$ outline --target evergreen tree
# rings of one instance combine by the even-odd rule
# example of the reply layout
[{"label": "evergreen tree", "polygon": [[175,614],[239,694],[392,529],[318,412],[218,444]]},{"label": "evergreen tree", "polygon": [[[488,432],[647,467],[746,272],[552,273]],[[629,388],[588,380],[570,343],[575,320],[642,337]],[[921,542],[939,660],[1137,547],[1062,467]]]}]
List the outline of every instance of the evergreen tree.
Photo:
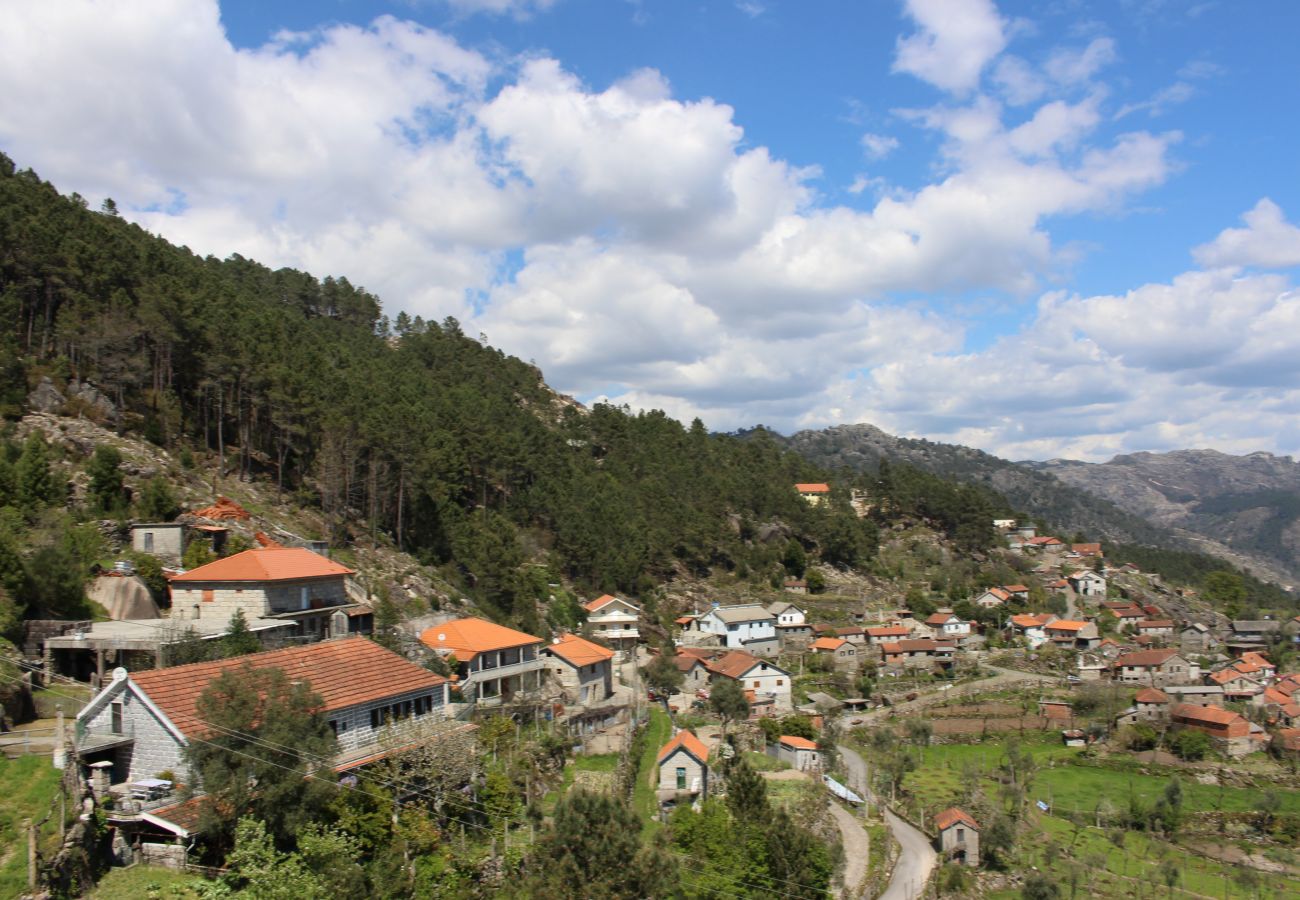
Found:
[{"label": "evergreen tree", "polygon": [[100,444],[96,448],[87,467],[89,477],[88,496],[96,510],[108,514],[116,514],[121,512],[123,505],[123,478],[121,470],[122,455],[113,445]]},{"label": "evergreen tree", "polygon": [[750,706],[740,682],[730,678],[721,678],[710,687],[709,704],[721,721],[724,736],[729,722],[742,720],[748,717]]},{"label": "evergreen tree", "polygon": [[25,442],[22,453],[15,466],[15,492],[17,503],[25,514],[32,517],[40,510],[52,505],[61,505],[65,498],[65,492],[51,472],[48,446],[40,432],[34,431]]},{"label": "evergreen tree", "polygon": [[165,477],[161,475],[156,475],[146,483],[138,501],[138,510],[140,517],[146,521],[157,522],[168,522],[179,512],[179,505]]},{"label": "evergreen tree", "polygon": [[222,644],[222,653],[226,658],[256,653],[263,649],[259,638],[250,631],[244,611],[240,609],[236,609],[229,622],[226,631],[221,640]]},{"label": "evergreen tree", "polygon": [[684,675],[673,661],[666,648],[646,666],[643,673],[647,686],[658,694],[666,696],[676,693],[680,688],[684,680]]}]

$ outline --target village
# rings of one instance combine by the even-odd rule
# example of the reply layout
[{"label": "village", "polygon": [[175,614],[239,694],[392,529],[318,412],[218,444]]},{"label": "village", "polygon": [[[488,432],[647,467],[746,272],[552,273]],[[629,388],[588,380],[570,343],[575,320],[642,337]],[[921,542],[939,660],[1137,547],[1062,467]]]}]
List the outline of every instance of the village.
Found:
[{"label": "village", "polygon": [[[204,838],[204,793],[186,748],[209,739],[217,727],[202,717],[201,696],[221,676],[245,666],[282,671],[317,694],[340,752],[327,765],[342,784],[418,746],[442,744],[469,755],[481,729],[545,735],[564,746],[563,779],[615,791],[614,769],[627,770],[637,812],[650,828],[727,791],[728,762],[742,756],[760,771],[774,798],[828,807],[845,863],[835,883],[844,896],[920,896],[930,878],[960,890],[974,870],[1014,852],[1005,837],[989,840],[989,802],[975,784],[1021,752],[1052,768],[1082,753],[1149,766],[1139,777],[1164,781],[1234,768],[1295,773],[1300,757],[1300,672],[1273,664],[1279,647],[1294,661],[1300,621],[1192,619],[1168,611],[1186,600],[1130,565],[1111,567],[1098,543],[1069,543],[1006,519],[995,522],[1009,555],[1023,560],[1024,582],[990,586],[956,605],[922,614],[900,602],[889,610],[813,594],[806,579],[787,578],[770,603],[708,603],[651,621],[636,602],[609,593],[583,601],[580,625],[534,635],[475,616],[427,615],[383,627],[358,573],[312,542],[287,543],[256,531],[252,547],[220,557],[224,542],[251,518],[237,503],[224,499],[172,522],[132,524],[132,547],[160,559],[171,596],[167,614],[150,601],[129,565],[103,574],[95,587],[111,617],[104,621],[30,623],[25,680],[53,696],[87,684],[89,698],[59,709],[49,745],[53,765],[84,788],[112,831],[113,863],[187,870]],[[1032,804],[1023,779],[1011,809],[1028,808],[1045,829],[1101,812]],[[963,746],[992,747],[989,771],[964,769],[965,783],[950,784],[953,762],[943,751]],[[249,640],[244,653],[175,665],[177,652],[227,641],[233,630]],[[213,560],[186,570],[180,563],[195,541]],[[1275,803],[1292,829],[1299,811],[1294,791]],[[827,484],[794,486],[809,504],[821,503]],[[1272,872],[1294,886],[1298,871],[1284,864]],[[472,765],[461,788],[474,791]],[[1026,750],[1007,749],[1012,733]]]}]

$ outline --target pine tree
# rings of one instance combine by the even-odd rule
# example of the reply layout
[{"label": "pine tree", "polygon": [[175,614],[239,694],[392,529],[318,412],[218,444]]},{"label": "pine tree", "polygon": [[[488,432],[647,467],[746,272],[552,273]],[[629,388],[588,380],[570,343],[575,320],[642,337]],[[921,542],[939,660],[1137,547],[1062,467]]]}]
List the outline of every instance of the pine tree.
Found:
[{"label": "pine tree", "polygon": [[222,645],[223,655],[227,657],[241,656],[257,652],[263,649],[259,638],[249,629],[244,611],[240,609],[236,609],[229,622],[225,633],[222,638]]},{"label": "pine tree", "polygon": [[121,470],[122,457],[120,452],[112,445],[102,444],[97,446],[87,467],[89,478],[88,495],[95,508],[103,513],[114,514],[120,512],[123,506],[123,478]]},{"label": "pine tree", "polygon": [[57,483],[50,469],[48,446],[40,432],[33,432],[25,442],[22,453],[15,467],[15,494],[20,509],[30,517],[48,506],[60,504],[64,501],[64,491]]},{"label": "pine tree", "polygon": [[179,506],[165,477],[157,474],[147,482],[138,501],[139,516],[146,521],[157,522],[170,521],[178,512]]}]

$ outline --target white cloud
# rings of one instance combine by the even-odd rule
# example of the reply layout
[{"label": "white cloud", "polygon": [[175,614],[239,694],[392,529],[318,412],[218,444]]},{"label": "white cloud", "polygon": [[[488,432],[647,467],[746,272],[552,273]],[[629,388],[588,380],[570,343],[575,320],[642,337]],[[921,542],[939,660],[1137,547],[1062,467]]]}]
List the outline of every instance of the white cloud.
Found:
[{"label": "white cloud", "polygon": [[1188,101],[1197,94],[1194,86],[1184,81],[1178,81],[1158,91],[1147,100],[1123,105],[1116,113],[1114,119],[1119,120],[1137,112],[1145,111],[1152,117],[1163,115],[1172,107]]},{"label": "white cloud", "polygon": [[555,5],[556,0],[443,0],[453,11],[463,15],[481,14],[498,15],[508,15],[518,19],[526,19],[538,12],[545,12]]},{"label": "white cloud", "polygon": [[1110,37],[1097,37],[1084,48],[1059,48],[1051,53],[1044,66],[1045,72],[1054,80],[1063,85],[1076,85],[1088,83],[1101,69],[1115,61],[1118,56],[1115,43]]},{"label": "white cloud", "polygon": [[872,133],[867,133],[862,136],[861,141],[864,150],[868,157],[875,160],[883,159],[900,146],[899,141],[891,136]]},{"label": "white cloud", "polygon": [[1196,247],[1192,252],[1197,262],[1204,266],[1250,266],[1269,269],[1283,269],[1300,265],[1300,228],[1287,222],[1281,209],[1270,199],[1264,198],[1241,217],[1248,227],[1224,229],[1213,242]]},{"label": "white cloud", "polygon": [[916,22],[919,31],[897,41],[894,71],[909,73],[950,93],[965,94],[977,88],[983,68],[1006,47],[1005,23],[990,0],[964,0],[954,3],[943,0],[905,0],[906,14]]}]

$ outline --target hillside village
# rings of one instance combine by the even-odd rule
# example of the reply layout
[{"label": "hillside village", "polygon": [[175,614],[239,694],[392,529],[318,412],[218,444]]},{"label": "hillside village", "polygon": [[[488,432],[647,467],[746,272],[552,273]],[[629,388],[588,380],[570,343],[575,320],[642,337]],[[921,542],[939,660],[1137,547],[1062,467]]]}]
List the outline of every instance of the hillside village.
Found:
[{"label": "hillside village", "polygon": [[[158,560],[170,595],[165,606],[138,601],[149,592],[129,561],[101,574],[92,595],[114,598],[103,621],[29,621],[25,651],[28,682],[56,693],[61,685],[86,683],[92,693],[74,717],[59,716],[52,749],[55,765],[83,782],[95,805],[105,807],[116,860],[186,869],[208,826],[203,785],[189,748],[214,733],[201,711],[204,691],[241,666],[278,670],[315,692],[338,749],[327,766],[346,784],[416,747],[445,745],[469,754],[479,731],[495,720],[544,730],[580,748],[575,764],[592,748],[629,755],[637,737],[657,732],[656,747],[631,777],[653,785],[653,800],[640,809],[652,821],[669,822],[677,807],[698,809],[711,796],[726,796],[730,760],[757,752],[783,771],[801,774],[853,810],[881,789],[845,767],[842,741],[870,721],[1003,671],[1022,673],[1040,686],[1039,714],[1061,745],[1136,754],[1159,743],[1185,759],[1237,760],[1264,753],[1295,766],[1300,757],[1300,619],[1236,621],[1195,609],[1195,598],[1130,565],[1109,566],[1101,544],[1068,542],[1002,518],[994,523],[1023,581],[990,586],[949,607],[916,611],[902,601],[889,608],[811,589],[806,578],[786,578],[769,602],[700,602],[653,617],[627,597],[605,594],[584,601],[574,629],[534,635],[473,615],[427,614],[404,620],[381,612],[358,571],[331,558],[330,548],[306,540],[293,547],[268,535],[239,503],[224,497],[169,522],[132,522],[125,547]],[[962,808],[926,809],[910,826],[931,840],[939,863],[979,867],[979,822]],[[1070,698],[1102,685],[1128,704],[1083,724]],[[793,488],[809,505],[823,502],[826,484],[797,484]],[[211,561],[186,569],[197,545]],[[233,635],[241,636],[240,652],[227,652]],[[852,826],[838,838],[851,846]],[[473,788],[473,766],[462,788]]]}]

